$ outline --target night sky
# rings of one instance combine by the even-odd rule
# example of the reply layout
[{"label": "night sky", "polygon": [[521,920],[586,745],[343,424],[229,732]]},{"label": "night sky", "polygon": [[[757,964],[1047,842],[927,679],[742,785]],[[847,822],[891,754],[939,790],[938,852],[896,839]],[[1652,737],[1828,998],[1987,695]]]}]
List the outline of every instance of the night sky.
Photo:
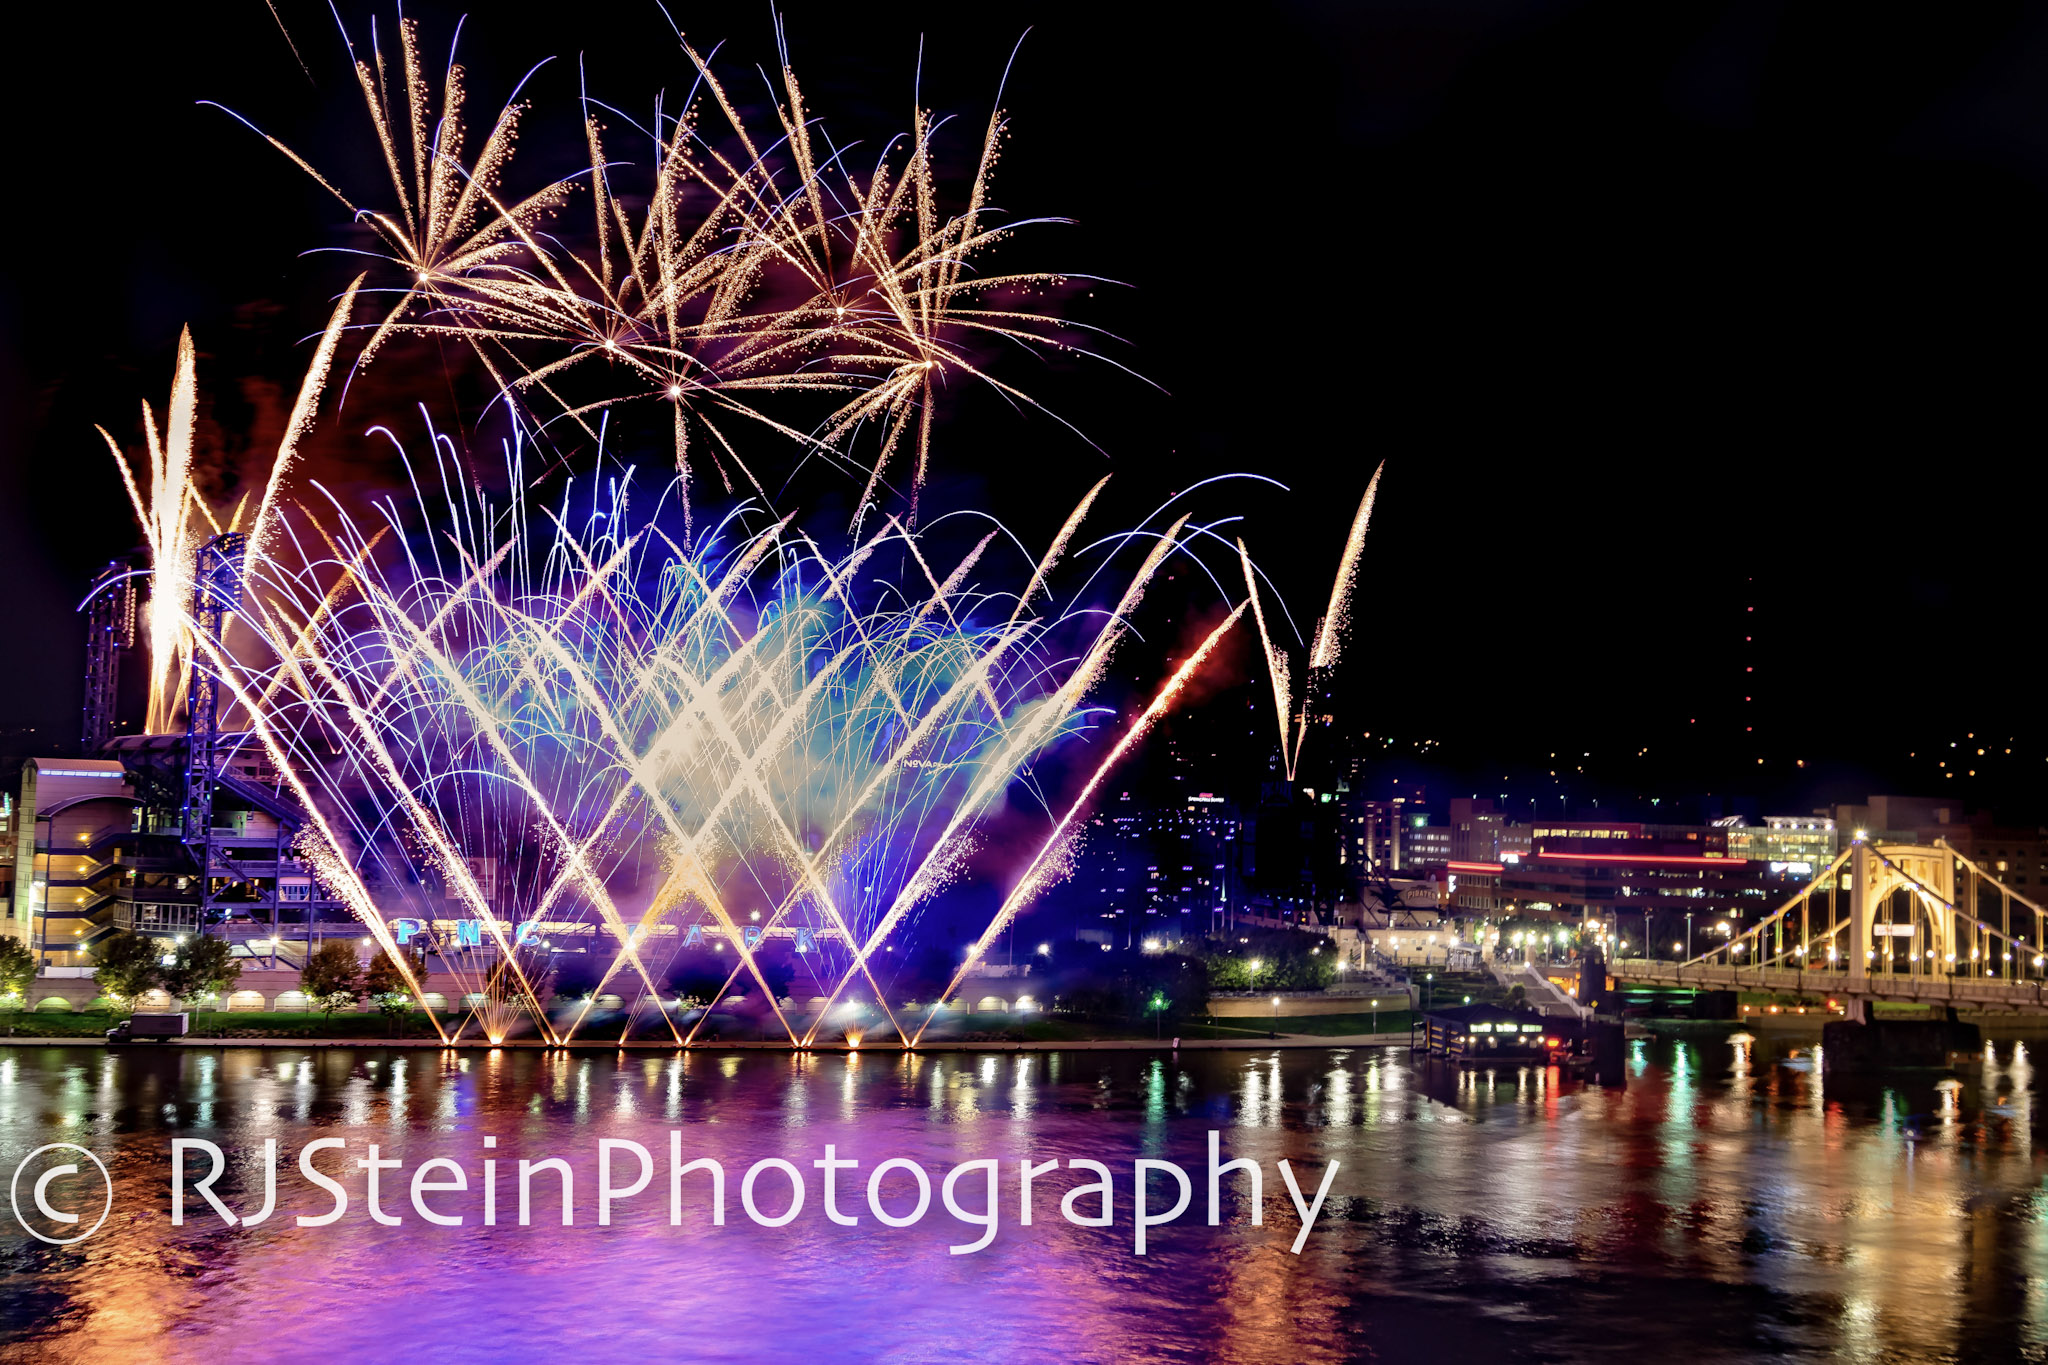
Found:
[{"label": "night sky", "polygon": [[[1004,209],[1076,220],[1019,237],[1009,261],[1121,280],[1069,299],[1071,312],[1126,339],[1110,351],[1159,390],[1105,367],[1021,365],[1006,374],[1088,435],[964,394],[940,427],[937,503],[998,508],[1035,544],[1102,472],[1115,473],[1101,524],[1127,525],[1200,476],[1252,470],[1290,485],[1214,495],[1310,629],[1372,465],[1388,462],[1336,705],[1346,728],[1394,740],[1374,781],[1428,779],[1432,797],[1510,784],[1526,802],[1561,768],[1571,799],[1714,790],[1788,810],[1883,789],[1956,795],[2012,818],[2048,818],[2048,727],[2039,722],[2041,360],[2048,205],[2048,18],[2037,4],[1920,9],[1778,4],[1363,3],[1259,7],[1211,24],[1201,9],[1093,4],[788,6],[787,43],[811,104],[843,140],[882,137],[907,122],[923,36],[923,102],[957,117],[950,154],[968,160],[1013,47],[1028,28],[1003,100],[1014,127],[995,185]],[[96,567],[137,540],[94,422],[133,440],[140,398],[163,404],[179,326],[196,331],[214,487],[232,497],[249,446],[271,441],[348,261],[308,249],[357,244],[338,205],[207,99],[223,102],[367,190],[373,146],[325,3],[276,0],[309,77],[262,0],[169,7],[55,6],[10,71],[10,249],[0,270],[0,545],[10,621],[0,695],[5,752],[64,752],[76,744],[82,628],[71,609]],[[689,75],[652,0],[478,6],[462,36],[477,124],[542,56],[517,182],[532,186],[575,165],[577,55],[593,93],[638,111]],[[323,419],[313,458],[323,477],[369,489],[389,476],[361,428],[456,385],[418,349]],[[676,3],[670,11],[747,95],[776,49],[767,6]],[[458,7],[416,5],[430,52],[445,53]],[[1961,757],[1978,775],[1944,780],[1933,760]],[[361,44],[374,11],[341,6]]]}]

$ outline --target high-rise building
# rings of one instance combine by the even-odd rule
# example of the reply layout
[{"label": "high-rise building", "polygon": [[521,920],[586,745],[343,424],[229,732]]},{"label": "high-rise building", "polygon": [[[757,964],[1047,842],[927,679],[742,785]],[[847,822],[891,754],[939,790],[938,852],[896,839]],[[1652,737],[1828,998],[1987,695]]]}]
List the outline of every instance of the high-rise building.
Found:
[{"label": "high-rise building", "polygon": [[1401,830],[1402,858],[1403,869],[1411,874],[1432,867],[1440,867],[1452,859],[1453,832],[1450,826],[1430,824],[1427,813],[1417,812],[1410,815]]},{"label": "high-rise building", "polygon": [[1504,852],[1513,851],[1506,814],[1497,810],[1492,800],[1484,798],[1454,798],[1449,802],[1450,860],[1484,862],[1499,861]]},{"label": "high-rise building", "polygon": [[1839,851],[1837,826],[1834,819],[1819,815],[1765,817],[1762,825],[1751,825],[1745,817],[1737,815],[1714,821],[1715,827],[1725,831],[1729,855],[1767,865],[1772,872],[1787,872],[1800,877],[1810,876],[1824,869]]},{"label": "high-rise building", "polygon": [[1153,938],[1169,943],[1197,941],[1222,925],[1241,899],[1244,822],[1235,804],[1226,797],[1206,790],[1189,793],[1177,803],[1146,802],[1129,790],[1102,804],[1088,820],[1086,839],[1071,876],[1052,901],[1083,927],[1106,932],[1112,942],[1132,946]]}]

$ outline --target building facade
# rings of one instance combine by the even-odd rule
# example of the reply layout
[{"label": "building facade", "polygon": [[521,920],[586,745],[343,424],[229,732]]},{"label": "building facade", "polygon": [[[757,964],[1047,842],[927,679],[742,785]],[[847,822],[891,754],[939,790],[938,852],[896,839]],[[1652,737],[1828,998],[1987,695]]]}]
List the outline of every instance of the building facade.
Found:
[{"label": "building facade", "polygon": [[1840,851],[1837,826],[1832,818],[1818,814],[1806,816],[1767,816],[1761,825],[1751,825],[1744,816],[1732,816],[1714,824],[1725,831],[1729,855],[1769,866],[1771,871],[1788,872],[1800,877],[1811,877],[1826,867]]},{"label": "building facade", "polygon": [[5,932],[33,947],[47,966],[84,965],[96,940],[117,930],[171,938],[220,923],[278,926],[342,908],[292,850],[299,814],[279,793],[259,755],[230,741],[215,779],[209,826],[202,842],[186,842],[183,735],[118,737],[92,759],[35,758],[25,761],[8,831],[14,875],[6,903]]}]

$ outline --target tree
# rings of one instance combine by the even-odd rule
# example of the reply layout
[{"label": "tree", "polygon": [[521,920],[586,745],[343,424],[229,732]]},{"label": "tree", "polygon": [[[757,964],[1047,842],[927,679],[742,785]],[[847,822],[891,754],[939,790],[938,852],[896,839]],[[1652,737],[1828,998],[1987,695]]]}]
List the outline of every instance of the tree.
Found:
[{"label": "tree", "polygon": [[[755,995],[760,988],[752,972],[744,967],[738,954],[713,948],[681,949],[662,970],[643,946],[642,961],[660,974],[656,978],[673,998],[707,1006],[730,981],[729,995],[745,997]],[[765,945],[756,945],[754,959],[769,992],[777,999],[787,997],[796,974],[796,964],[791,953],[769,951]],[[630,972],[630,967],[622,967],[621,972]]]},{"label": "tree", "polygon": [[371,961],[362,978],[362,990],[387,1021],[387,1025],[395,1025],[397,1019],[409,1011],[413,1002],[411,990],[398,964],[388,953],[379,952]]},{"label": "tree", "polygon": [[601,982],[607,963],[591,952],[553,954],[553,996],[566,1000],[582,999],[595,994]]},{"label": "tree", "polygon": [[1232,945],[1227,952],[1211,954],[1206,960],[1210,987],[1220,991],[1259,991],[1327,988],[1336,975],[1337,952],[1332,944],[1319,935],[1287,930],[1255,932],[1247,945]]},{"label": "tree", "polygon": [[178,944],[169,964],[160,967],[159,978],[162,987],[173,996],[188,1003],[223,994],[231,990],[240,977],[244,965],[234,958],[230,947],[224,940],[200,935],[187,937]]},{"label": "tree", "polygon": [[1172,953],[1129,950],[1105,953],[1093,944],[1064,944],[1053,954],[1048,977],[1053,998],[1062,1011],[1105,1019],[1119,1018],[1132,1023],[1154,1022],[1160,1028],[1205,1014],[1209,980],[1201,960]]},{"label": "tree", "polygon": [[302,991],[328,1018],[337,1010],[354,1004],[362,997],[364,985],[363,973],[352,941],[335,940],[323,943],[310,955],[300,973]]},{"label": "tree", "polygon": [[509,993],[517,991],[516,981],[522,976],[537,1001],[546,1001],[556,982],[556,969],[552,950],[531,941],[515,945],[508,967],[516,968],[516,973],[507,984]]},{"label": "tree", "polygon": [[120,1008],[132,1009],[135,998],[160,985],[163,976],[162,947],[158,941],[127,931],[117,931],[102,938],[91,950],[95,965],[94,979],[103,996]]},{"label": "tree", "polygon": [[724,985],[730,973],[732,961],[729,955],[698,948],[681,950],[672,960],[663,978],[664,987],[674,998],[697,1005],[707,1004]]},{"label": "tree", "polygon": [[35,979],[36,969],[34,955],[21,940],[9,936],[0,939],[0,998],[11,996],[25,997]]}]

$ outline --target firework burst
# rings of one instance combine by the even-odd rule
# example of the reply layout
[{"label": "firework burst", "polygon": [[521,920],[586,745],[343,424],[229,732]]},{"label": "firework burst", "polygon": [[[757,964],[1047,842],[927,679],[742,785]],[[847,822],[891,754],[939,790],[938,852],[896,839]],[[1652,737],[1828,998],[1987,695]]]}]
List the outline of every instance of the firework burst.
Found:
[{"label": "firework burst", "polygon": [[[881,506],[901,471],[911,526],[931,459],[935,402],[951,378],[986,385],[1023,408],[1040,405],[976,358],[993,343],[1098,356],[1078,339],[1089,332],[1038,302],[1080,276],[996,268],[994,251],[1024,225],[994,210],[989,190],[1009,124],[999,109],[990,116],[961,208],[944,213],[932,142],[941,121],[922,106],[864,171],[827,136],[786,59],[779,68],[769,129],[761,131],[700,51],[677,35],[694,89],[683,107],[638,123],[585,94],[581,105],[587,167],[516,199],[502,191],[528,106],[516,90],[473,153],[466,147],[464,74],[452,51],[435,94],[415,21],[400,21],[395,81],[373,27],[368,57],[349,52],[388,179],[385,207],[363,205],[276,138],[265,138],[320,183],[372,232],[396,279],[355,364],[366,365],[395,335],[455,338],[473,349],[505,396],[527,408],[540,428],[566,420],[591,437],[603,412],[632,405],[665,407],[689,534],[693,486],[707,464],[727,492],[769,493],[742,453],[742,429],[766,430],[779,447],[842,464],[863,482],[854,522]],[[649,146],[648,171],[638,173],[612,159],[610,121]],[[866,455],[856,449],[865,431],[876,432]]]}]

